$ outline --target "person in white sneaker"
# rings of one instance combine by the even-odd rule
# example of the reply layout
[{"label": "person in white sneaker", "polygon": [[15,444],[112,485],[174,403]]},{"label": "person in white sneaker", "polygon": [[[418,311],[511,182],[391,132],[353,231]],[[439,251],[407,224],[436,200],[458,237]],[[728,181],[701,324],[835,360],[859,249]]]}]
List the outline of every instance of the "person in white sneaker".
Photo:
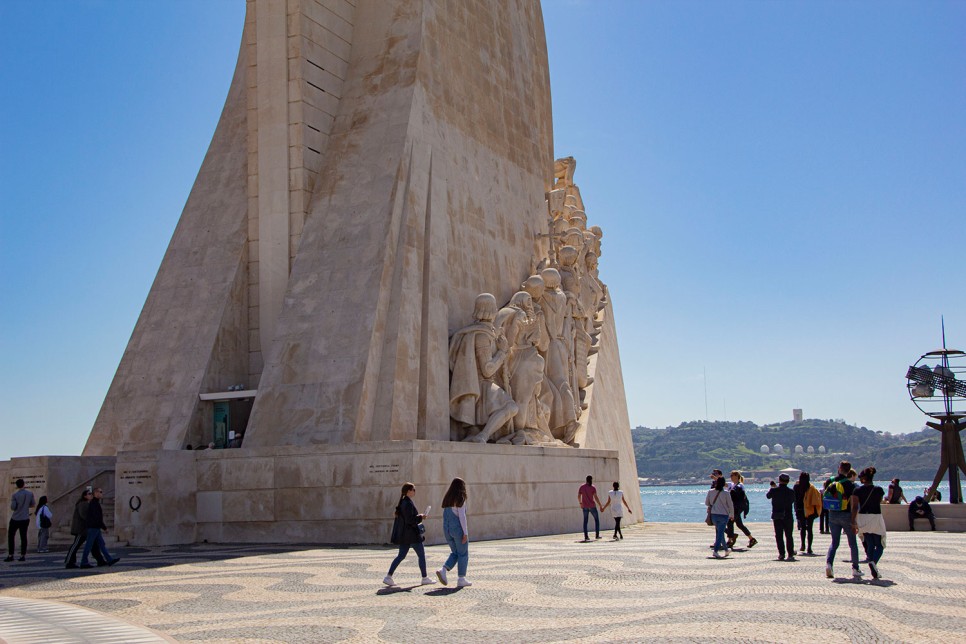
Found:
[{"label": "person in white sneaker", "polygon": [[853,577],[857,578],[863,576],[859,566],[859,557],[856,536],[857,530],[856,519],[857,511],[856,500],[853,495],[855,488],[850,476],[854,471],[849,461],[842,461],[839,466],[838,475],[833,478],[823,494],[823,507],[829,510],[829,520],[828,524],[831,531],[831,542],[826,559],[826,577],[834,578],[833,566],[836,553],[843,532],[846,536],[851,556]]},{"label": "person in white sneaker", "polygon": [[855,516],[858,535],[862,540],[871,573],[874,579],[879,579],[878,563],[883,553],[886,539],[886,528],[881,511],[881,506],[885,493],[881,487],[874,485],[875,467],[866,467],[859,475],[859,479],[862,485],[854,490],[854,497],[857,501],[857,508]]},{"label": "person in white sneaker", "polygon": [[399,546],[399,551],[383,581],[388,586],[396,586],[392,576],[399,565],[405,558],[410,548],[416,552],[420,571],[422,576],[421,585],[432,584],[436,581],[428,577],[427,572],[425,554],[423,544],[424,538],[421,525],[424,515],[419,514],[413,500],[415,493],[415,485],[407,481],[401,488],[401,498],[395,509],[395,518],[391,541]]},{"label": "person in white sneaker", "polygon": [[445,494],[442,502],[443,514],[443,528],[445,537],[450,549],[450,553],[444,564],[436,573],[439,580],[443,585],[448,585],[447,572],[451,571],[455,564],[458,574],[457,587],[465,587],[473,585],[466,578],[468,559],[468,531],[466,515],[466,508],[467,494],[465,482],[460,478],[454,478]]},{"label": "person in white sneaker", "polygon": [[[709,515],[715,528],[715,538],[713,556],[717,558],[727,557],[732,550],[726,546],[725,529],[728,521],[734,519],[735,512],[731,495],[725,489],[725,479],[719,476],[714,481],[712,489],[708,491],[705,502],[709,510]],[[722,556],[721,551],[725,552]]]}]

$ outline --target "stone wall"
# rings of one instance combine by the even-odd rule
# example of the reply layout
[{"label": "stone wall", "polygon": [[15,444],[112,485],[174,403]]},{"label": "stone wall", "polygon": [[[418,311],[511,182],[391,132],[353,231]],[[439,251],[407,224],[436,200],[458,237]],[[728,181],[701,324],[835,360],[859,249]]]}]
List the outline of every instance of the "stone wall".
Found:
[{"label": "stone wall", "polygon": [[471,536],[476,540],[580,531],[581,515],[576,498],[577,489],[589,473],[600,481],[616,480],[620,469],[615,451],[524,446],[480,445],[431,441],[386,441],[304,448],[285,447],[203,451],[121,453],[118,462],[117,515],[118,537],[135,545],[165,545],[196,542],[347,543],[387,543],[401,484],[409,480],[417,486],[416,501],[419,508],[434,506],[427,524],[427,543],[442,543],[441,500],[452,478],[459,476],[468,482]]}]

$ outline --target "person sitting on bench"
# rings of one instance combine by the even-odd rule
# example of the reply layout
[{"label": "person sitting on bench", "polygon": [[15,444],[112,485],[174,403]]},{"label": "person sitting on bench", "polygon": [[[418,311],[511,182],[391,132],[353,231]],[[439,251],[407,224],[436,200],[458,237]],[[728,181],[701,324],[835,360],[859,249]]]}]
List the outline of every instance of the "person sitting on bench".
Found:
[{"label": "person sitting on bench", "polygon": [[915,530],[914,523],[915,519],[927,519],[930,523],[932,530],[936,530],[935,518],[932,510],[929,505],[922,496],[917,496],[909,506],[908,514],[909,516],[909,524],[911,532]]}]

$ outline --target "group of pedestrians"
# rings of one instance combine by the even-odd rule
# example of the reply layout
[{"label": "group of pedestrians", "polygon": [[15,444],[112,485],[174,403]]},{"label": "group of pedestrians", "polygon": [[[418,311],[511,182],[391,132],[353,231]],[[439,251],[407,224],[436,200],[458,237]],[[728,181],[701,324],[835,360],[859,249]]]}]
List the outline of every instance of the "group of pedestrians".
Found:
[{"label": "group of pedestrians", "polygon": [[88,559],[93,555],[98,566],[111,566],[117,563],[120,559],[111,555],[106,546],[102,532],[108,529],[104,521],[101,499],[103,498],[103,488],[85,488],[75,505],[71,523],[71,533],[74,539],[65,558],[65,568],[78,568],[76,560],[78,551],[83,546],[80,568],[93,568]]},{"label": "group of pedestrians", "polygon": [[17,489],[12,496],[10,505],[11,515],[8,525],[8,555],[4,562],[10,562],[14,560],[15,546],[15,539],[18,535],[20,539],[20,554],[19,561],[26,561],[27,535],[30,522],[29,515],[30,509],[35,507],[35,523],[38,530],[38,553],[45,553],[49,552],[48,546],[49,532],[52,525],[53,515],[49,506],[47,496],[42,496],[35,502],[33,494],[30,490],[26,489],[24,480],[20,478],[15,483]]},{"label": "group of pedestrians", "polygon": [[613,482],[613,488],[608,494],[608,500],[605,504],[601,504],[596,488],[593,484],[593,476],[587,475],[585,484],[581,485],[577,494],[578,502],[583,514],[583,525],[584,543],[591,542],[588,530],[589,517],[593,516],[595,524],[595,539],[600,540],[600,517],[598,510],[602,513],[609,507],[615,523],[613,541],[622,540],[623,536],[621,528],[624,508],[629,514],[633,514],[620,488],[619,482]]},{"label": "group of pedestrians", "polygon": [[[473,585],[466,577],[469,557],[468,548],[468,528],[466,510],[468,497],[466,485],[462,478],[454,478],[442,500],[443,522],[443,534],[450,550],[449,555],[440,568],[435,571],[436,580],[429,576],[424,548],[425,534],[424,520],[429,514],[431,506],[422,513],[418,511],[415,501],[416,489],[414,483],[406,482],[401,489],[401,495],[395,509],[390,542],[398,547],[398,553],[391,563],[383,583],[391,588],[397,586],[393,576],[399,566],[411,550],[415,551],[421,576],[420,585],[435,584],[437,580],[445,586],[449,584],[449,574],[455,566],[457,570],[456,587],[467,587]],[[599,513],[610,508],[615,522],[613,541],[623,540],[623,536],[620,525],[624,509],[632,513],[618,482],[614,482],[606,503],[602,504],[593,483],[593,477],[588,475],[585,483],[578,490],[578,501],[583,513],[584,542],[589,542],[588,519],[593,516],[595,523],[596,539],[600,539],[600,524]]]},{"label": "group of pedestrians", "polygon": [[[457,568],[457,587],[467,587],[473,585],[466,577],[468,562],[468,528],[466,510],[468,496],[465,482],[460,478],[454,478],[442,500],[443,516],[443,532],[450,551],[448,558],[436,572],[437,579],[445,586],[449,583],[448,573]],[[388,587],[397,587],[393,574],[412,548],[416,553],[421,576],[421,586],[437,583],[428,574],[424,548],[425,532],[423,521],[428,515],[430,507],[423,513],[419,513],[414,501],[416,489],[414,484],[407,482],[402,486],[400,499],[395,509],[394,522],[390,541],[400,548],[383,581]]]},{"label": "group of pedestrians", "polygon": [[735,470],[730,473],[730,483],[725,478],[721,470],[714,469],[711,474],[712,484],[705,501],[708,510],[707,519],[709,525],[715,525],[715,541],[712,546],[714,558],[723,558],[730,555],[737,540],[736,526],[749,539],[748,548],[754,547],[758,542],[741,518],[746,517],[750,509],[750,502],[744,488],[744,478],[740,471]]},{"label": "group of pedestrians", "polygon": [[[827,526],[832,540],[826,555],[826,576],[833,579],[835,556],[844,532],[849,547],[853,577],[860,578],[863,574],[859,564],[867,563],[873,578],[880,578],[878,566],[885,547],[886,527],[880,510],[886,493],[874,483],[876,468],[868,467],[857,474],[848,461],[841,461],[836,476],[827,480],[822,493],[813,485],[807,472],[801,472],[798,482],[791,489],[789,474],[781,473],[777,485],[774,481],[766,494],[772,505],[771,517],[780,561],[795,561],[796,547],[793,531],[793,519],[797,522],[799,537],[798,553],[813,555],[813,524],[825,509],[828,515]],[[712,548],[714,558],[728,557],[734,544],[732,527],[729,541],[724,540],[730,522],[740,519],[741,511],[747,512],[747,496],[741,486],[741,472],[732,472],[732,482],[727,485],[719,469],[712,472],[712,486],[706,497],[709,523],[715,525],[716,535]],[[865,558],[859,559],[858,540],[862,541]],[[899,501],[902,491],[893,491],[893,498]],[[744,499],[745,507],[741,507],[736,499]]]}]

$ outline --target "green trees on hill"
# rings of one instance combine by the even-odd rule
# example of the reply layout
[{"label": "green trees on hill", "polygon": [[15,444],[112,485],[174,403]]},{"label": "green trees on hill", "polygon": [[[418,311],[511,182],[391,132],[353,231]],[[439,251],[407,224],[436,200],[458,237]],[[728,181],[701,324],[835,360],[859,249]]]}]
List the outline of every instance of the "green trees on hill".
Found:
[{"label": "green trees on hill", "polygon": [[[671,480],[697,478],[703,480],[711,469],[716,468],[726,471],[733,469],[750,470],[798,468],[819,474],[835,470],[839,461],[846,459],[861,467],[872,465],[878,469],[880,481],[896,476],[906,479],[932,479],[939,462],[939,433],[929,429],[907,435],[891,435],[837,421],[807,419],[801,422],[786,422],[760,426],[751,422],[695,421],[684,423],[674,428],[657,429],[640,427],[631,430],[639,476]],[[777,442],[785,448],[783,455],[761,454],[760,445],[773,447]],[[793,452],[796,445],[815,447],[815,454],[797,454]],[[819,445],[826,448],[826,454],[818,454]]]}]

